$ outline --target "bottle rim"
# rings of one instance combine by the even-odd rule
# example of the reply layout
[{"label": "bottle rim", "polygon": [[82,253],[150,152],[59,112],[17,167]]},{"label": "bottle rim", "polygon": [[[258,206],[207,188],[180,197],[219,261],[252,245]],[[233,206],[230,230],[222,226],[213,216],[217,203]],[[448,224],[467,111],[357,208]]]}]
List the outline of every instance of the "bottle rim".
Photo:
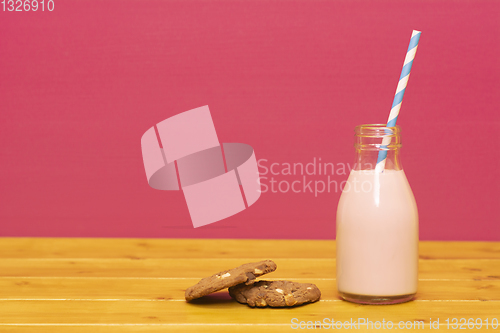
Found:
[{"label": "bottle rim", "polygon": [[355,127],[355,135],[358,137],[376,138],[393,137],[399,136],[401,132],[401,128],[397,125],[393,127],[387,127],[386,124],[363,124]]},{"label": "bottle rim", "polygon": [[[355,127],[355,138],[356,138],[354,146],[357,151],[369,151],[392,150],[398,150],[401,146],[401,138],[400,136],[401,130],[400,126],[388,127],[384,124],[363,124]],[[390,138],[390,143],[383,145],[383,138]]]}]

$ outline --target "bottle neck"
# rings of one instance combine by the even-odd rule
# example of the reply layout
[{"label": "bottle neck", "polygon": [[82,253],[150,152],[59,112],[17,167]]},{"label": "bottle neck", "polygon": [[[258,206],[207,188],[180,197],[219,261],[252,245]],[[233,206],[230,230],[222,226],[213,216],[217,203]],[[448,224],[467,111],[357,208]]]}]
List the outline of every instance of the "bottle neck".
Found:
[{"label": "bottle neck", "polygon": [[356,150],[355,166],[354,170],[374,170],[376,166],[379,154],[382,150],[388,151],[385,163],[385,170],[402,170],[402,167],[399,155],[401,146],[401,139],[400,134],[401,130],[399,126],[393,127],[386,127],[385,125],[377,124],[368,124],[355,127],[355,152]]}]

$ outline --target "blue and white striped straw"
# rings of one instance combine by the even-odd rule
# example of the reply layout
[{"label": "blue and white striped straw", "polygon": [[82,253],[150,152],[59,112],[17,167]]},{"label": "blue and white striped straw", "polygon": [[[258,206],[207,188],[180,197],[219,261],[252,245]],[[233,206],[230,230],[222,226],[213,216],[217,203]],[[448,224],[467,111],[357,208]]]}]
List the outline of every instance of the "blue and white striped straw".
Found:
[{"label": "blue and white striped straw", "polygon": [[[412,35],[407,52],[395,95],[386,127],[392,127],[396,126],[396,122],[400,111],[404,94],[408,81],[413,62],[417,49],[419,40],[421,35],[420,31],[413,30]],[[390,143],[391,137],[388,136],[383,138],[377,160],[376,171],[383,172],[387,156],[387,147]]]}]

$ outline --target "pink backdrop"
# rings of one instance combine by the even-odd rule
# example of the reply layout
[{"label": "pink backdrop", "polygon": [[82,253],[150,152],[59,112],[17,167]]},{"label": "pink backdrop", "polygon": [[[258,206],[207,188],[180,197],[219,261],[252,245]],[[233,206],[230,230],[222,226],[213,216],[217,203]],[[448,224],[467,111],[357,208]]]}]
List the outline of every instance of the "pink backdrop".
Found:
[{"label": "pink backdrop", "polygon": [[[255,1],[137,1],[55,0],[54,12],[0,13],[0,236],[181,237],[302,238],[335,238],[335,212],[340,192],[320,193],[264,193],[254,205],[231,218],[193,230],[183,193],[153,190],[148,186],[141,158],[140,137],[149,127],[173,115],[208,103],[221,142],[240,142],[252,145],[261,164],[321,161],[335,163],[353,163],[353,128],[360,123],[379,123],[387,120],[412,28],[423,31],[398,124],[403,128],[402,161],[419,206],[421,240],[500,240],[499,141],[500,1]],[[277,176],[278,181],[302,180],[302,176]],[[346,174],[333,176],[339,182],[347,178]],[[324,176],[313,176],[309,180],[325,180]]]}]

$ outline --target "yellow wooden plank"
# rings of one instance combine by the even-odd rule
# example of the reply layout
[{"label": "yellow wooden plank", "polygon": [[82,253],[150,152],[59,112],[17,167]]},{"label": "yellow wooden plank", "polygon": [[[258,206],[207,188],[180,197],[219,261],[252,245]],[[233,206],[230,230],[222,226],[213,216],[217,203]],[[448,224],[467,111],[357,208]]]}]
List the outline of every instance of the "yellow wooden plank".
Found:
[{"label": "yellow wooden plank", "polygon": [[[51,324],[47,325],[18,324],[14,325],[4,325],[0,324],[0,332],[15,332],[58,333],[65,333],[69,332],[76,333],[122,333],[136,332],[155,333],[159,332],[163,333],[167,332],[171,333],[188,333],[192,332],[199,333],[215,333],[252,332],[266,333],[285,332],[293,332],[290,325],[286,324],[282,325],[198,325],[184,325],[160,324],[137,324],[131,325],[119,324],[79,325],[69,324],[55,325]],[[366,328],[355,330],[358,332],[367,332]],[[418,331],[426,332],[426,329]]]},{"label": "yellow wooden plank", "polygon": [[446,259],[438,259],[434,260],[419,260],[419,278],[424,279],[471,279],[476,280],[480,279],[487,280],[500,280],[500,260],[496,259],[454,259],[450,260]]},{"label": "yellow wooden plank", "polygon": [[475,242],[453,241],[421,241],[419,244],[419,254],[421,259],[500,259],[500,242]]},{"label": "yellow wooden plank", "polygon": [[[212,325],[205,324],[199,325],[188,325],[164,324],[135,324],[131,325],[113,324],[84,325],[84,324],[39,325],[4,325],[0,324],[0,332],[34,332],[38,333],[42,332],[59,333],[63,332],[82,333],[86,333],[90,332],[95,333],[121,333],[138,332],[155,333],[160,332],[179,333],[190,332],[201,333],[222,333],[245,332],[273,333],[278,332],[292,332],[303,331],[310,332],[312,329],[292,329],[291,324],[259,325],[244,325],[236,324],[222,325],[218,324]],[[436,332],[436,326],[441,331],[447,332],[452,331],[457,331],[457,329],[448,328],[446,323],[440,322],[438,327],[435,322],[433,330],[428,323],[424,323],[424,326],[417,329],[405,329],[402,331],[414,332],[412,331],[425,332]],[[323,330],[330,331],[341,331],[370,332],[393,332],[397,324],[392,329],[384,328],[379,329],[367,328],[364,325],[358,328],[346,329],[333,329],[328,326],[323,326]],[[481,328],[471,328],[470,331],[477,332],[497,332],[499,328],[495,329],[490,325],[486,329],[486,322]],[[302,326],[306,327],[307,321]],[[317,327],[314,331],[319,328],[319,323]]]},{"label": "yellow wooden plank", "polygon": [[289,257],[304,258],[316,257],[323,258],[333,258],[335,254],[335,242],[322,240],[259,240],[211,239],[119,239],[85,238],[0,238],[0,258],[133,258],[247,258],[259,258],[271,256],[275,258],[285,258]]},{"label": "yellow wooden plank", "polygon": [[500,318],[500,301],[442,301],[412,302],[391,306],[370,306],[354,304],[346,302],[320,302],[300,307],[284,309],[253,309],[245,305],[239,304],[229,299],[206,299],[196,303],[157,301],[153,302],[147,301],[128,302],[112,301],[105,302],[81,301],[0,301],[0,323],[126,323],[130,324],[145,323],[228,324],[289,324],[294,317],[300,320],[322,320],[327,317],[343,321],[360,318],[368,318],[373,321],[423,321],[428,323],[431,318],[441,318],[441,322],[447,318]]},{"label": "yellow wooden plank", "polygon": [[[185,288],[197,283],[199,279],[175,279],[171,280],[153,279],[134,279],[98,278],[77,279],[57,278],[0,278],[0,300],[33,300],[37,299],[44,300],[92,300],[101,301],[112,300],[135,301],[143,300],[160,301],[183,301]],[[419,281],[417,300],[500,300],[500,280],[495,281]],[[321,299],[330,301],[339,300],[335,280],[318,280],[305,278],[296,282],[306,282],[315,283],[322,292]],[[217,293],[214,297],[227,298],[227,290]]]},{"label": "yellow wooden plank", "polygon": [[[253,240],[213,239],[115,239],[93,238],[0,238],[0,258],[244,258],[259,258],[263,257],[284,258],[335,258],[335,242],[327,240]],[[500,259],[500,242],[448,242],[420,241],[420,259]]]},{"label": "yellow wooden plank", "polygon": [[[393,306],[363,306],[341,301],[337,297],[335,282],[335,243],[331,241],[182,240],[98,239],[0,239],[0,332],[173,332],[228,332],[249,331],[272,332],[290,331],[291,319],[320,321],[328,317],[343,321],[363,317],[373,321],[382,320],[424,321],[427,325],[422,331],[429,331],[429,318],[441,318],[440,329],[446,329],[444,321],[448,318],[500,318],[500,259],[500,243],[472,242],[420,242],[420,274],[419,291],[416,301]],[[272,258],[278,263],[278,270],[268,275],[269,279],[287,279],[316,283],[323,292],[322,300],[314,304],[291,309],[252,309],[231,300],[225,291],[192,303],[186,303],[183,299],[184,289],[205,276],[250,261]],[[368,331],[363,327],[359,331]]]},{"label": "yellow wooden plank", "polygon": [[[38,333],[65,333],[69,332],[74,333],[131,333],[135,332],[156,333],[193,333],[222,333],[245,332],[273,333],[278,332],[293,332],[290,325],[286,324],[282,325],[192,325],[176,325],[166,323],[160,324],[135,324],[131,325],[121,324],[104,324],[94,325],[72,324],[65,324],[59,325],[55,324],[43,325],[24,324],[4,325],[0,324],[0,332],[5,333],[33,332]],[[358,332],[367,332],[366,328],[355,330]],[[426,332],[426,329],[418,331]]]},{"label": "yellow wooden plank", "polygon": [[[0,276],[39,276],[68,277],[151,277],[200,278],[255,260],[255,258],[227,259],[170,259],[142,259],[138,260],[130,259],[60,259],[56,258],[42,259],[10,259],[2,258],[0,262]],[[419,279],[465,279],[500,280],[500,260],[492,259],[472,260],[419,260]],[[273,278],[291,279],[304,278],[335,278],[335,259],[280,258],[275,260],[278,266],[276,271],[267,275]],[[267,259],[264,257],[259,260]]]}]

